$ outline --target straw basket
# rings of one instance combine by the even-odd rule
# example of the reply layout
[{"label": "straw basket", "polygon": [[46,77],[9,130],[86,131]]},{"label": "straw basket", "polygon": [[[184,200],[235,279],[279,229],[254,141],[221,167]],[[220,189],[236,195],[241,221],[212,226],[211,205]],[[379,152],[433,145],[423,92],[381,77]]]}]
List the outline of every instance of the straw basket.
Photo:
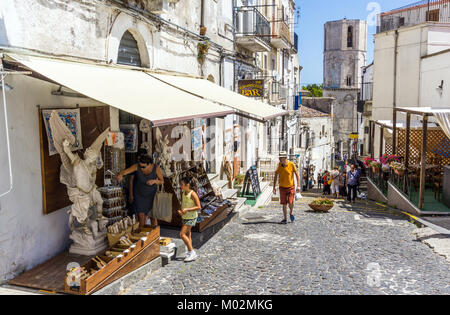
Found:
[{"label": "straw basket", "polygon": [[332,205],[319,205],[309,204],[309,206],[313,211],[322,212],[327,212],[331,209],[333,208],[334,204]]}]

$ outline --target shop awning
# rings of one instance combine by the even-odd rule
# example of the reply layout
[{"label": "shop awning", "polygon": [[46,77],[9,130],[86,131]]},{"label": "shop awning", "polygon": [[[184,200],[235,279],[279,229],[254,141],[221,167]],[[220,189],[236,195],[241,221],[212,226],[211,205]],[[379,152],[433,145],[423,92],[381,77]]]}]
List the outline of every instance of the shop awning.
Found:
[{"label": "shop awning", "polygon": [[12,54],[8,54],[9,57],[37,73],[59,84],[100,102],[117,108],[149,120],[156,126],[180,122],[198,118],[222,117],[236,112],[229,108],[183,91],[159,80],[138,69],[78,62],[42,57]]},{"label": "shop awning", "polygon": [[237,113],[260,121],[267,121],[278,116],[287,115],[288,112],[265,103],[242,95],[222,87],[207,80],[184,76],[179,76],[163,74],[149,73],[149,75],[162,81],[186,91],[210,100],[237,110]]}]

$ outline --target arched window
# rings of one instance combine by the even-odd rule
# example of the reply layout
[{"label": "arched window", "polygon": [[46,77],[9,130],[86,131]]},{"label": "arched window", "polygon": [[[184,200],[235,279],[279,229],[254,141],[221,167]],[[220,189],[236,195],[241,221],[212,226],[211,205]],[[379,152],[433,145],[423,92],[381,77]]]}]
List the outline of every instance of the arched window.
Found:
[{"label": "arched window", "polygon": [[353,27],[351,26],[348,27],[347,42],[347,47],[353,47]]},{"label": "arched window", "polygon": [[127,65],[141,67],[141,61],[140,54],[137,42],[133,36],[129,31],[126,31],[123,36],[120,42],[119,48],[118,59],[117,63]]}]

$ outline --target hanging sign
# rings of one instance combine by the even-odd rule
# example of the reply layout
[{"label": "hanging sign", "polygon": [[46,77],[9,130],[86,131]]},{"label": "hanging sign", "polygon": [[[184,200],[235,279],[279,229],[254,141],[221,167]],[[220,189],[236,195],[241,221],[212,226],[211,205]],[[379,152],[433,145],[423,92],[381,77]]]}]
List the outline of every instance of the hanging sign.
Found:
[{"label": "hanging sign", "polygon": [[264,95],[264,80],[239,80],[238,85],[238,89],[240,94],[244,96],[251,97],[257,97],[262,98]]}]

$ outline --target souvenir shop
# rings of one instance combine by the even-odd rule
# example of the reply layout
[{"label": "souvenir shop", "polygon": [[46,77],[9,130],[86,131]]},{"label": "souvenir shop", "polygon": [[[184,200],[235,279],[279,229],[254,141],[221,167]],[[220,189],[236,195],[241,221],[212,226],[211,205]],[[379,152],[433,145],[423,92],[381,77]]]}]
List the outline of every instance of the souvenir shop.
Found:
[{"label": "souvenir shop", "polygon": [[[226,219],[233,204],[223,199],[214,191],[205,169],[206,119],[221,118],[235,113],[263,122],[286,113],[277,108],[249,99],[202,79],[139,71],[135,69],[35,55],[23,55],[12,52],[5,55],[4,63],[7,69],[29,73],[15,86],[20,95],[28,92],[23,119],[28,129],[31,150],[27,158],[40,160],[41,174],[26,174],[24,165],[17,168],[22,177],[41,184],[39,191],[33,191],[29,198],[34,201],[28,206],[43,227],[52,223],[52,228],[40,228],[40,233],[46,233],[46,239],[55,244],[58,249],[50,250],[53,256],[44,256],[43,262],[11,280],[10,284],[55,292],[86,295],[94,293],[134,270],[160,257],[160,228],[140,227],[128,205],[127,178],[122,186],[115,180],[118,172],[136,163],[138,149],[144,149],[163,170],[164,184],[157,194],[158,206],[157,217],[161,225],[179,227],[182,221],[177,212],[181,203],[180,178],[191,175],[195,180],[202,207],[195,231],[201,232]],[[22,105],[21,97],[10,101]],[[20,146],[20,139],[13,139],[13,145]],[[16,208],[22,207],[21,200],[16,199]],[[39,133],[39,139],[32,138]]]},{"label": "souvenir shop", "polygon": [[[195,231],[202,231],[226,218],[229,213],[231,203],[216,196],[204,168],[205,132],[205,119],[225,116],[235,112],[231,109],[206,101],[156,80],[141,72],[75,62],[11,54],[7,64],[11,69],[29,71],[31,79],[25,78],[26,83],[50,86],[69,99],[61,106],[36,105],[29,110],[35,111],[40,143],[40,160],[42,191],[42,209],[44,217],[69,211],[68,221],[63,222],[70,239],[70,247],[33,268],[12,279],[9,284],[52,292],[84,295],[95,293],[120,278],[154,260],[160,256],[160,247],[164,241],[160,239],[160,228],[147,226],[140,228],[135,216],[128,206],[127,179],[122,187],[116,180],[117,173],[136,162],[138,149],[144,149],[163,170],[164,184],[157,196],[162,206],[157,217],[161,225],[180,226],[181,221],[177,212],[181,204],[180,178],[188,175],[195,178],[203,207]],[[140,105],[143,100],[155,98],[161,100],[160,112]],[[121,82],[123,88],[131,93],[140,94],[134,99],[111,87],[117,86],[117,82]],[[152,94],[143,85],[153,86],[163,95]],[[174,111],[163,110],[172,104],[187,104],[190,108],[170,106]],[[37,99],[36,104],[42,103]]]}]

